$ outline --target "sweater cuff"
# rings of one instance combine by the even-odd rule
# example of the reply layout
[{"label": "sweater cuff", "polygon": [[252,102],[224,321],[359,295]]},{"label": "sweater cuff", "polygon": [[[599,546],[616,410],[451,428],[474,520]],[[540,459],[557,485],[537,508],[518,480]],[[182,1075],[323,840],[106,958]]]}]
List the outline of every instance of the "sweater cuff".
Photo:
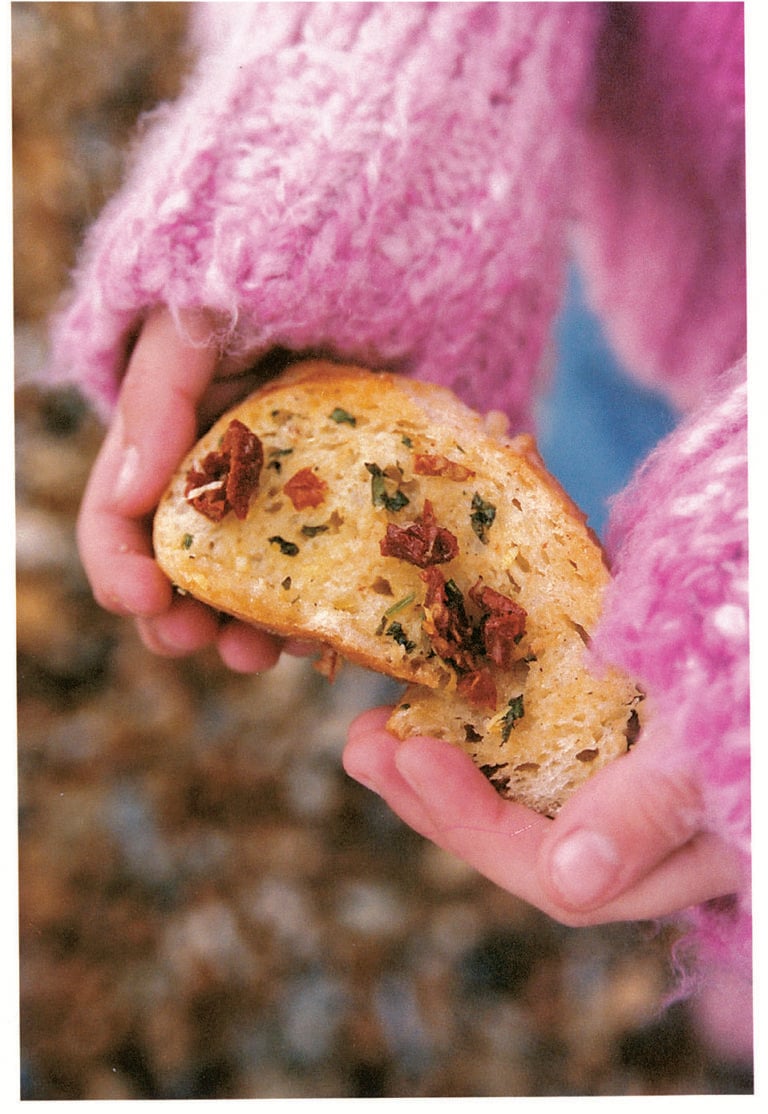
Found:
[{"label": "sweater cuff", "polygon": [[506,409],[516,425],[528,423],[533,380],[540,368],[562,285],[564,230],[574,120],[580,111],[595,29],[591,5],[466,4],[230,5],[197,19],[195,35],[207,48],[180,101],[157,111],[147,122],[126,186],[109,205],[87,239],[70,304],[54,323],[54,373],[78,380],[107,410],[114,404],[130,338],[149,309],[163,303],[174,313],[207,306],[227,319],[226,350],[244,359],[275,346],[318,350],[378,366],[390,366],[450,386],[474,407]]},{"label": "sweater cuff", "polygon": [[[648,707],[671,755],[684,754],[700,773],[707,827],[739,853],[748,879],[751,856],[748,586],[748,489],[746,365],[743,360],[724,376],[716,393],[655,450],[612,508],[607,541],[613,564],[613,578],[591,650],[599,662],[610,662],[626,670],[646,690]],[[718,965],[749,972],[751,892],[747,881],[734,906],[720,908],[716,903],[690,912],[702,950],[714,952]]]}]

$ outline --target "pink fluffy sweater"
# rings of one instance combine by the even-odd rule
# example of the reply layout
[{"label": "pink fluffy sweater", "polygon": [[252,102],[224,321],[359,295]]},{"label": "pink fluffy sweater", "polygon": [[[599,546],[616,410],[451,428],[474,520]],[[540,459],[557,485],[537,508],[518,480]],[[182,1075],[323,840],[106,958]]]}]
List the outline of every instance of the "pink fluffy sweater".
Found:
[{"label": "pink fluffy sweater", "polygon": [[[54,324],[53,374],[79,380],[106,416],[114,404],[129,345],[149,308],[213,307],[228,323],[220,339],[230,351],[258,354],[274,347],[317,349],[449,384],[474,407],[507,409],[515,427],[530,426],[537,385],[548,364],[552,322],[560,303],[565,263],[576,253],[592,300],[617,351],[634,374],[664,390],[685,415],[681,428],[658,449],[615,505],[608,539],[616,576],[593,652],[628,667],[651,692],[670,747],[692,752],[704,771],[709,823],[749,861],[749,794],[746,470],[743,14],[740,3],[315,4],[194,4],[192,35],[200,57],[180,99],[144,120],[124,186],[87,237],[69,303]],[[729,902],[689,912],[704,964],[749,971],[749,891]]]}]

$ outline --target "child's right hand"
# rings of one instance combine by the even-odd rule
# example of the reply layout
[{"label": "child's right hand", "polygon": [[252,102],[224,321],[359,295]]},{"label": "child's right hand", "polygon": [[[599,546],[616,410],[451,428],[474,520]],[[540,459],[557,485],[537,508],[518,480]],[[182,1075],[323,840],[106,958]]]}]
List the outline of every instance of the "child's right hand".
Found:
[{"label": "child's right hand", "polygon": [[261,672],[277,662],[282,646],[280,641],[249,625],[222,616],[190,597],[178,594],[154,560],[151,537],[152,514],[172,474],[205,425],[250,388],[250,380],[243,374],[224,375],[217,348],[203,340],[213,332],[206,314],[190,315],[183,322],[190,338],[181,336],[170,313],[159,308],[148,317],[129,361],[113,420],[90,475],[78,519],[78,541],[81,558],[96,600],[109,611],[135,618],[144,644],[154,652],[168,656],[182,656],[214,643],[226,665],[240,672]]},{"label": "child's right hand", "polygon": [[708,828],[702,767],[688,756],[671,757],[662,725],[645,728],[641,742],[628,753],[598,770],[569,798],[553,821],[499,795],[460,747],[435,738],[412,737],[400,742],[385,729],[391,709],[374,709],[359,716],[351,726],[343,760],[348,774],[381,796],[398,815],[417,832],[470,865],[493,882],[562,923],[575,927],[630,920],[655,920],[701,903],[742,892],[748,883],[744,863],[736,849]]}]

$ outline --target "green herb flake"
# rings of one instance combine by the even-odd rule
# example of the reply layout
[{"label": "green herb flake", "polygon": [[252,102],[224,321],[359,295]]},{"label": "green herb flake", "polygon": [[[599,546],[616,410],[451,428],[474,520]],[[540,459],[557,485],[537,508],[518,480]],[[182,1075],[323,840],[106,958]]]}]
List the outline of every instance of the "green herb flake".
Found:
[{"label": "green herb flake", "polygon": [[388,618],[402,610],[415,600],[416,596],[415,592],[412,592],[407,595],[389,607],[384,613],[384,617]]},{"label": "green herb flake", "polygon": [[328,531],[329,527],[327,524],[311,525],[306,524],[301,527],[301,534],[306,537],[311,538]]},{"label": "green herb flake", "polygon": [[408,448],[413,448],[413,442],[410,436],[404,434],[401,439],[403,444]]},{"label": "green herb flake", "polygon": [[267,539],[269,543],[277,545],[282,553],[287,556],[296,556],[299,552],[299,547],[294,543],[286,540],[279,536],[273,536]]},{"label": "green herb flake", "polygon": [[194,540],[193,535],[189,533],[185,533],[182,538],[182,548],[186,550],[190,549],[192,545]]},{"label": "green herb flake", "polygon": [[401,490],[397,489],[392,494],[388,489],[386,475],[379,465],[372,463],[366,463],[365,467],[371,475],[371,492],[373,505],[383,507],[389,511],[395,512],[400,510],[411,502]]},{"label": "green herb flake", "polygon": [[523,694],[514,697],[509,701],[507,709],[502,718],[502,740],[506,743],[513,729],[518,721],[524,717],[524,707]]},{"label": "green herb flake", "polygon": [[454,613],[464,614],[464,596],[454,580],[451,578],[445,582],[445,590],[448,606]]},{"label": "green herb flake", "polygon": [[356,425],[356,418],[341,407],[337,407],[330,413],[329,418],[338,424],[345,423],[349,424],[354,428]]},{"label": "green herb flake", "polygon": [[399,622],[392,622],[386,630],[386,635],[391,638],[404,649],[406,653],[410,653],[416,648],[416,644],[408,639],[406,634],[402,626]]},{"label": "green herb flake", "polygon": [[279,473],[281,471],[282,465],[280,458],[287,456],[293,453],[294,449],[291,447],[287,448],[270,450],[268,462],[266,466],[274,470]]},{"label": "green herb flake", "polygon": [[483,544],[488,544],[488,531],[496,518],[496,507],[483,499],[476,491],[472,499],[470,516],[472,529]]}]

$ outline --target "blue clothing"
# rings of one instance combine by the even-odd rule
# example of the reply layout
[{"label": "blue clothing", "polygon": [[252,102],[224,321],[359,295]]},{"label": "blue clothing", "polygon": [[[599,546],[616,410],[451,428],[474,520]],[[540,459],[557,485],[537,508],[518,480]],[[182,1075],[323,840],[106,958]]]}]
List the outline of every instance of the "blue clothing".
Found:
[{"label": "blue clothing", "polygon": [[600,323],[585,304],[580,278],[574,270],[569,277],[566,299],[556,326],[557,363],[550,390],[540,402],[537,417],[537,444],[545,463],[588,517],[590,526],[601,536],[607,522],[609,500],[625,486],[640,461],[677,424],[678,414],[661,395],[633,381],[621,367],[604,336]]}]

